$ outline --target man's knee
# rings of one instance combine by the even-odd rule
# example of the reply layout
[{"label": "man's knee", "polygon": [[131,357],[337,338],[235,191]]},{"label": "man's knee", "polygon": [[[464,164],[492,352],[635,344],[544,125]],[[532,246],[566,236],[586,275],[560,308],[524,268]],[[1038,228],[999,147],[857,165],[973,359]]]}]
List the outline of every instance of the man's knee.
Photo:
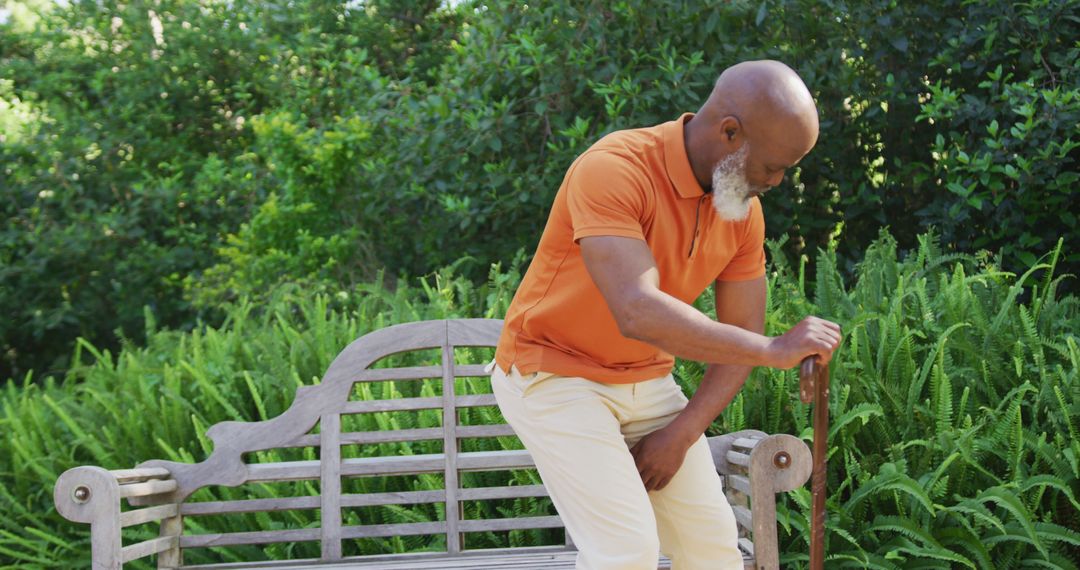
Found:
[{"label": "man's knee", "polygon": [[628,570],[656,570],[660,552],[660,542],[656,533],[639,533],[637,534],[628,534],[591,544],[578,544],[579,554],[575,570],[609,570],[613,569]]}]

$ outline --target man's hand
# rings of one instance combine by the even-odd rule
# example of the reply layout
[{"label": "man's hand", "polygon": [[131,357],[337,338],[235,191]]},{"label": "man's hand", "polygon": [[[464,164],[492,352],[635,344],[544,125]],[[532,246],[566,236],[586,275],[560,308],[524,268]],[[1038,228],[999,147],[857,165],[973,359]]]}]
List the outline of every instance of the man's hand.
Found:
[{"label": "man's hand", "polygon": [[781,336],[771,338],[768,350],[768,366],[783,369],[795,367],[807,356],[816,355],[818,363],[827,365],[842,339],[841,330],[838,324],[816,317],[810,316],[805,318]]},{"label": "man's hand", "polygon": [[685,458],[686,453],[693,441],[688,445],[685,437],[669,428],[662,428],[647,435],[637,442],[630,450],[647,491],[659,490],[664,488],[670,481],[681,466]]}]

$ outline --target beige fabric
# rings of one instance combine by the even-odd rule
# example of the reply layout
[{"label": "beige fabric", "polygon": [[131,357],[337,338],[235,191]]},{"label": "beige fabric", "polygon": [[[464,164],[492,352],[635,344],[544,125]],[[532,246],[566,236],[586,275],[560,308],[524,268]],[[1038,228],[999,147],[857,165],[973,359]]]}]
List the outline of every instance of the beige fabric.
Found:
[{"label": "beige fabric", "polygon": [[645,435],[670,423],[689,402],[671,375],[632,384],[611,384],[541,372],[522,376],[514,366],[507,375],[499,366],[491,366],[493,392],[504,416],[530,452],[556,508],[579,551],[576,566],[578,570],[656,570],[660,551],[672,560],[672,570],[710,570],[742,568],[742,557],[738,550],[736,523],[704,435],[690,448],[678,472],[663,490],[646,492],[629,449]]}]

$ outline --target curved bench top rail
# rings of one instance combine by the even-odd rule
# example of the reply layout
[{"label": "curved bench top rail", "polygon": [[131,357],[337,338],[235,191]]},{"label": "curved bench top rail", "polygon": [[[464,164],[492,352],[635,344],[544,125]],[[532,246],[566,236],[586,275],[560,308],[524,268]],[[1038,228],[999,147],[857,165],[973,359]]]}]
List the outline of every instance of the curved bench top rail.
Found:
[{"label": "curved bench top rail", "polygon": [[[367,368],[384,357],[406,352],[435,348],[443,349],[443,363],[450,366],[453,375],[481,375],[483,366],[479,365],[456,365],[453,361],[452,347],[496,346],[503,322],[496,319],[456,319],[405,323],[370,332],[350,343],[330,364],[320,384],[300,387],[291,406],[278,416],[264,421],[254,422],[227,421],[215,425],[206,431],[215,449],[206,460],[195,464],[158,460],[143,462],[138,468],[165,468],[178,485],[174,492],[149,498],[134,498],[131,504],[140,505],[182,501],[200,488],[211,485],[237,486],[245,482],[249,470],[242,460],[243,453],[292,446],[299,440],[310,441],[309,434],[324,412],[334,412],[348,401],[349,394],[358,378],[370,380],[391,379],[382,375],[393,374],[393,368],[381,373]],[[405,369],[404,375],[420,374],[420,378],[446,375],[442,366],[421,370]],[[388,405],[376,402],[373,406]],[[491,405],[485,402],[472,405]]]}]

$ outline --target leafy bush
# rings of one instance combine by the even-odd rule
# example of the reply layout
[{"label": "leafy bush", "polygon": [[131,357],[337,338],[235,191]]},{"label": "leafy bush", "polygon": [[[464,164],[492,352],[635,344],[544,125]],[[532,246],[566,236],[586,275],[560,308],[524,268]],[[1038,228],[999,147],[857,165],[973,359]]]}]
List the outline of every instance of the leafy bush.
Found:
[{"label": "leafy bush", "polygon": [[[1076,41],[1080,26],[1075,3],[1050,1],[1001,5],[972,4],[966,21],[947,20],[950,38],[941,53],[929,61],[936,77],[927,83],[929,98],[923,105],[919,119],[941,127],[931,147],[933,158],[931,173],[949,193],[940,193],[922,214],[941,229],[946,241],[963,251],[1002,246],[1009,260],[1031,266],[1038,255],[1060,239],[1076,242],[1080,206],[1073,195],[1080,176],[1080,141],[1076,127],[1080,122],[1080,45]],[[1080,266],[1080,252],[1070,252],[1063,262],[1073,272]]]},{"label": "leafy bush", "polygon": [[[930,568],[1078,567],[1080,500],[1080,350],[1075,332],[1080,329],[1080,298],[1056,293],[1064,277],[1053,276],[1063,251],[1055,250],[1024,279],[1001,270],[992,258],[942,253],[931,235],[920,236],[920,249],[900,261],[895,240],[884,234],[870,246],[853,282],[844,280],[834,248],[819,254],[814,297],[808,298],[805,267],[789,268],[774,242],[766,323],[773,334],[786,329],[810,312],[838,320],[847,335],[833,363],[829,476],[829,567]],[[116,355],[80,341],[75,367],[61,380],[6,385],[0,394],[0,422],[10,434],[0,445],[0,455],[11,460],[0,472],[0,563],[32,568],[85,563],[88,529],[60,519],[52,508],[49,486],[64,469],[83,463],[121,469],[154,457],[196,462],[210,453],[204,429],[223,420],[256,420],[276,416],[287,407],[297,386],[313,383],[346,344],[363,333],[397,323],[431,318],[503,315],[520,277],[519,262],[507,271],[495,265],[479,287],[446,269],[416,285],[401,281],[395,290],[370,284],[347,294],[309,298],[303,290],[281,287],[266,305],[242,301],[230,306],[225,324],[186,332],[156,329],[150,318],[146,347],[129,346]],[[798,400],[796,372],[756,369],[739,396],[710,429],[710,434],[750,427],[811,438],[809,409]],[[810,492],[801,488],[778,505],[784,567],[806,565]],[[318,551],[280,547],[194,551],[188,561],[275,557]],[[360,553],[440,547],[440,542],[405,539],[357,545]],[[384,524],[438,518],[437,507],[424,506],[380,515]],[[363,491],[438,489],[439,481],[369,481]],[[427,421],[423,416],[386,414],[357,429],[379,429]],[[680,360],[675,373],[689,395],[701,380],[701,365]],[[549,513],[549,504],[531,499],[497,506],[501,514]],[[198,520],[202,532],[225,532],[266,520]],[[431,449],[419,444],[361,447],[361,454],[422,453]],[[515,545],[558,542],[548,530],[510,535]],[[292,528],[318,524],[312,513],[300,512],[273,523]],[[364,397],[384,397],[414,389],[401,382],[371,389]],[[259,497],[313,490],[254,486]],[[475,546],[506,546],[505,538],[484,535]],[[465,420],[482,424],[499,418],[479,411]],[[234,498],[236,490],[216,489],[200,496]],[[489,441],[492,448],[518,446],[514,437]],[[491,484],[506,484],[495,475],[464,474]],[[370,524],[369,514],[351,513],[353,524]],[[129,539],[148,538],[152,532],[132,529]],[[462,382],[461,390],[476,392],[486,387]],[[272,452],[256,459],[269,462],[287,452]],[[699,308],[710,310],[711,294],[699,299]],[[491,509],[469,515],[496,517]],[[520,483],[536,482],[524,473]]]},{"label": "leafy bush", "polygon": [[[354,185],[341,162],[368,154],[331,137],[366,122],[367,108],[384,103],[385,82],[379,74],[427,77],[442,58],[457,28],[455,13],[436,10],[438,2],[366,2],[364,11],[322,2],[268,3],[241,1],[210,5],[171,1],[148,6],[118,2],[15,5],[11,22],[0,23],[0,184],[4,199],[0,201],[0,312],[10,317],[0,323],[0,378],[23,375],[27,369],[62,372],[76,336],[115,348],[122,337],[139,341],[144,306],[150,306],[160,323],[190,327],[216,309],[210,300],[236,296],[279,280],[265,269],[275,266],[292,280],[371,277],[375,268],[340,267],[364,263],[363,228],[354,217],[339,225],[345,204],[324,200]],[[313,166],[319,169],[290,188],[274,175],[273,157],[285,157],[291,147],[266,149],[252,124],[272,124],[275,116],[289,116],[303,133],[316,124],[331,133],[313,157],[327,159],[317,164],[284,165],[297,175]],[[204,291],[185,293],[184,283],[219,261],[244,265],[210,274]],[[381,51],[420,39],[432,50],[404,57]],[[277,243],[240,228],[245,221],[258,228],[283,223]],[[293,208],[306,211],[300,245],[283,230],[298,223]],[[417,32],[413,19],[430,17],[434,25]],[[315,213],[334,211],[337,218],[315,220]],[[313,156],[295,153],[287,158],[306,160]],[[288,135],[269,141],[287,144]],[[349,147],[336,156],[338,142]],[[277,205],[262,205],[276,195]],[[367,55],[365,45],[380,46]]]},{"label": "leafy bush", "polygon": [[[784,60],[802,74],[818,101],[823,123],[818,146],[768,200],[768,231],[793,259],[835,240],[841,270],[848,276],[880,228],[938,228],[947,250],[1005,249],[1004,266],[1016,272],[1063,237],[1075,242],[1079,201],[1068,199],[1075,181],[1080,4],[1062,0],[1003,5],[954,0],[932,2],[784,0],[697,3],[669,0],[604,3],[464,3],[450,8],[435,0],[342,3],[239,1],[208,6],[172,1],[153,6],[83,1],[43,14],[35,26],[0,24],[0,122],[15,133],[0,148],[3,230],[0,234],[0,310],[15,317],[0,327],[6,370],[62,369],[71,340],[80,335],[111,348],[122,335],[138,340],[143,305],[150,305],[161,323],[188,327],[217,313],[217,304],[285,280],[345,289],[382,267],[396,275],[421,275],[466,255],[479,261],[466,275],[481,280],[486,266],[536,244],[554,193],[573,157],[608,131],[663,122],[701,104],[720,70],[739,60],[768,57]],[[895,234],[904,250],[917,247],[914,230]],[[1080,270],[1075,251],[1059,261],[1067,273]]]},{"label": "leafy bush", "polygon": [[[830,568],[1078,568],[1080,556],[1080,441],[1076,438],[1080,412],[1080,298],[1057,295],[1065,276],[1055,277],[1063,243],[1020,277],[1006,272],[990,257],[942,253],[934,235],[921,235],[919,249],[900,262],[895,240],[884,233],[867,251],[852,285],[844,284],[834,248],[820,253],[813,304],[806,296],[802,275],[780,265],[771,276],[768,327],[777,332],[794,325],[802,314],[817,314],[842,323],[846,341],[832,364],[829,441],[828,516]],[[719,423],[722,431],[749,427],[812,436],[810,409],[799,400],[797,371],[758,370]],[[811,495],[806,487],[795,492],[779,516],[786,534],[787,566],[798,567],[807,560]]]}]

